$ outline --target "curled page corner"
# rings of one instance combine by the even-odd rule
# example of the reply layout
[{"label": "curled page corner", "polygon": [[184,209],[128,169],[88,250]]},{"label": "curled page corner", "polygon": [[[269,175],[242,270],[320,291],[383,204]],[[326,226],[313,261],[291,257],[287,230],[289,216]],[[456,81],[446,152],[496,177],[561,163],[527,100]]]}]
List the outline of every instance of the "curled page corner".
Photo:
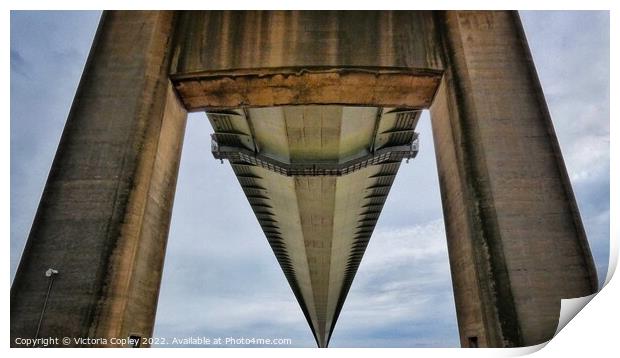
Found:
[{"label": "curled page corner", "polygon": [[586,306],[599,292],[586,296],[576,298],[568,299],[561,299],[561,307],[559,320],[558,325],[554,337]]},{"label": "curled page corner", "polygon": [[557,328],[552,338],[544,342],[535,345],[505,349],[501,349],[507,354],[501,354],[502,356],[513,357],[530,355],[543,349],[582,309],[596,296],[598,292],[591,295],[569,299],[562,299],[561,302],[560,316]]},{"label": "curled page corner", "polygon": [[599,293],[598,292],[591,295],[569,299],[562,299],[561,304],[560,315],[558,325],[553,337],[549,340],[536,345],[517,348],[514,350],[515,355],[522,356],[532,354],[544,348],[581,310]]},{"label": "curled page corner", "polygon": [[[511,348],[507,349],[511,351],[511,353],[509,356],[515,357],[520,356],[524,356],[532,354],[544,348],[549,342],[550,341],[545,341],[545,342],[535,345],[527,346],[523,347]],[[506,350],[505,348],[502,349]]]}]

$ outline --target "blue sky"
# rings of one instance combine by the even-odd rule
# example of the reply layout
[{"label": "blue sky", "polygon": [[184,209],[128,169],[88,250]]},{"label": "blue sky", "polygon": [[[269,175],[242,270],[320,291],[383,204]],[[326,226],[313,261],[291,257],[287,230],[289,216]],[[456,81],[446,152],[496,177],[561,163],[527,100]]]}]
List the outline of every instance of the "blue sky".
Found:
[{"label": "blue sky", "polygon": [[[294,346],[314,347],[314,340],[298,305],[228,164],[222,165],[211,157],[209,135],[212,131],[204,114],[192,114],[189,118],[181,165],[154,335],[168,338],[191,336],[224,337],[291,338]],[[421,151],[416,159],[402,166],[336,326],[330,347],[458,347],[458,337],[429,118],[425,113],[419,125]],[[607,12],[522,12],[522,19],[548,103],[594,256],[601,281],[606,277],[609,249],[609,17]],[[14,275],[99,19],[99,12],[11,12],[11,280]]]}]

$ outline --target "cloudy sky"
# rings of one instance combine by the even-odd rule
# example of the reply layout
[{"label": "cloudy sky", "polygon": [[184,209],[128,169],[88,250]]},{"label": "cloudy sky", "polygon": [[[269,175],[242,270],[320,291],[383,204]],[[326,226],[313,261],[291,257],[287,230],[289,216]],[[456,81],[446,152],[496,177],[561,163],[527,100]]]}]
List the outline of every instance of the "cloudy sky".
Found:
[{"label": "cloudy sky", "polygon": [[[184,146],[154,336],[165,337],[206,336],[221,337],[291,338],[294,347],[313,347],[315,342],[300,309],[228,164],[219,164],[210,154],[210,126],[204,114],[191,114],[189,119]],[[330,344],[334,347],[451,347],[459,344],[429,117],[426,113],[420,122],[421,152],[415,160],[402,165],[341,314]],[[607,12],[522,12],[522,18],[571,178],[601,280],[605,279],[609,250],[609,17]],[[90,46],[100,16],[99,12],[11,12],[11,280],[15,273]]]}]

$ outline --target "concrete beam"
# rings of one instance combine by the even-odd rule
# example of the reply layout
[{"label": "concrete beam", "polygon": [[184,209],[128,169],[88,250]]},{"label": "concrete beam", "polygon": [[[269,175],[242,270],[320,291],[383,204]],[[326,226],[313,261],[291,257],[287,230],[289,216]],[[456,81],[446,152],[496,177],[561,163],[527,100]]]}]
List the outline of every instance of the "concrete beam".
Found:
[{"label": "concrete beam", "polygon": [[432,11],[180,11],[177,28],[179,35],[175,41],[174,56],[170,72],[173,76],[211,71],[224,71],[267,68],[306,68],[321,67],[334,68],[383,67],[438,70],[442,69],[439,54],[436,50],[435,31]]},{"label": "concrete beam", "polygon": [[414,108],[418,109],[430,107],[441,78],[441,71],[431,70],[418,70],[403,68],[354,67],[350,68],[319,68],[305,67],[299,68],[260,69],[228,71],[206,72],[171,76],[176,88],[186,108],[191,111],[223,109],[246,107],[270,107],[294,103],[298,105],[345,105]]},{"label": "concrete beam", "polygon": [[441,77],[442,65],[436,46],[434,22],[431,11],[180,11],[170,74],[186,108],[191,111],[222,108],[265,107],[284,105],[339,105],[391,107],[429,108]]}]

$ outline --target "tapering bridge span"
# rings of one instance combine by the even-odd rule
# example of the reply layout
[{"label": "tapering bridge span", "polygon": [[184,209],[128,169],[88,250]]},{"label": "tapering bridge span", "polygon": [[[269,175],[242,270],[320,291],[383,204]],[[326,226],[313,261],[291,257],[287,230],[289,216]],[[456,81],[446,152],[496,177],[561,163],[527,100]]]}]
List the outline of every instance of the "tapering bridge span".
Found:
[{"label": "tapering bridge span", "polygon": [[510,347],[537,344],[552,338],[557,325],[561,299],[589,295],[597,290],[596,274],[582,222],[518,14],[505,11],[107,11],[102,17],[11,291],[11,345],[16,338],[55,337],[127,338],[152,336],[187,113],[205,111],[214,131],[211,144],[214,158],[229,161],[320,347],[326,347],[401,162],[415,157],[419,148],[415,129],[422,109],[430,110],[460,339],[463,347]]},{"label": "tapering bridge span", "polygon": [[303,311],[319,346],[327,346],[340,311],[402,160],[415,157],[418,149],[417,135],[414,130],[420,115],[420,110],[389,108],[330,106],[294,106],[251,108],[234,111],[210,112],[208,116],[215,131],[213,138],[213,153],[215,157],[228,159]]}]

